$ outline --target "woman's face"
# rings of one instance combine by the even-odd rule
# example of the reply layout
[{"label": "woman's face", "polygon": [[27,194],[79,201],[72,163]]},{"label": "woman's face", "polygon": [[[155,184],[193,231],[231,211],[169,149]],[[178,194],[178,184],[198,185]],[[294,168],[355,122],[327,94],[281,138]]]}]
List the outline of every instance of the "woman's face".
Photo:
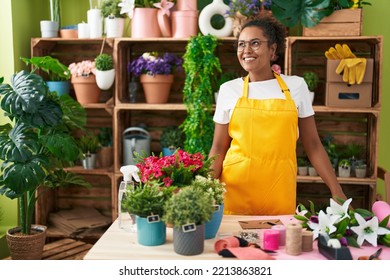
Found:
[{"label": "woman's face", "polygon": [[251,26],[252,27],[247,27],[243,30],[241,32],[238,39],[237,57],[242,67],[249,73],[257,76],[257,74],[266,73],[268,76],[271,71],[271,61],[275,55],[276,45],[274,44],[269,47],[268,39],[264,34],[263,30],[257,27]]}]

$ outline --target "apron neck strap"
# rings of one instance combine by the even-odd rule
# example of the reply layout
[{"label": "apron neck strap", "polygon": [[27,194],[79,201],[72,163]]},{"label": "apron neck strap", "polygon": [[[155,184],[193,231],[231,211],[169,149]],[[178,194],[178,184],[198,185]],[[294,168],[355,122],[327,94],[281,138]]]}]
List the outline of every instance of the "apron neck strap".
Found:
[{"label": "apron neck strap", "polygon": [[[280,75],[274,72],[273,73],[283,93],[285,94],[286,100],[292,100],[289,88],[287,86],[283,80],[280,76]],[[249,85],[249,75],[247,75],[244,80],[243,95],[244,99],[248,97]]]}]

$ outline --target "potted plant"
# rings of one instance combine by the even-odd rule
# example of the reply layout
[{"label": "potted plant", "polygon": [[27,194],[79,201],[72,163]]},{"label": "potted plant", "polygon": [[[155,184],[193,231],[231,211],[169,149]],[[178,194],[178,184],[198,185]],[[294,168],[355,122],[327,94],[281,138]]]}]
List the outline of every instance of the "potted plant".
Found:
[{"label": "potted plant", "polygon": [[363,178],[367,176],[367,165],[363,162],[361,162],[355,165],[355,176],[358,178]]},{"label": "potted plant", "polygon": [[319,79],[318,75],[314,72],[310,71],[303,73],[303,77],[307,85],[310,92],[311,98],[312,103],[313,103],[315,94],[315,89],[316,89],[318,85]]},{"label": "potted plant", "polygon": [[355,167],[358,165],[364,165],[364,161],[362,158],[364,154],[364,147],[361,145],[353,143],[348,143],[345,148],[343,152],[343,157],[344,157],[350,160],[351,166],[351,175],[355,174]]},{"label": "potted plant", "polygon": [[185,134],[184,133],[181,129],[180,127],[172,126],[168,127],[166,127],[163,131],[160,138],[160,143],[162,148],[162,152],[163,156],[173,155],[174,151],[176,150],[184,147],[185,138]]},{"label": "potted plant", "polygon": [[60,24],[60,0],[49,0],[50,6],[50,20],[41,20],[40,22],[41,34],[42,38],[47,38],[58,37],[58,33]]},{"label": "potted plant", "polygon": [[97,160],[98,166],[102,168],[106,167],[110,167],[113,163],[113,157],[112,136],[112,128],[110,127],[103,127],[99,129],[98,139],[101,147],[100,148],[97,155]]},{"label": "potted plant", "polygon": [[102,90],[107,90],[113,85],[115,77],[115,73],[114,64],[112,56],[108,54],[103,53],[98,55],[95,59],[96,75],[96,82],[98,87]]},{"label": "potted plant", "polygon": [[184,255],[197,255],[202,253],[204,249],[204,245],[205,233],[204,224],[211,219],[213,210],[213,205],[212,197],[201,189],[193,186],[187,186],[171,197],[164,205],[165,213],[162,220],[173,225],[173,236],[174,250],[177,254]]},{"label": "potted plant", "polygon": [[339,177],[350,177],[351,168],[351,164],[349,159],[341,159],[338,164],[338,173]]},{"label": "potted plant", "polygon": [[229,17],[233,18],[233,37],[237,37],[239,33],[244,22],[253,18],[258,15],[262,7],[262,1],[252,0],[233,0],[229,2],[229,9],[227,12]]},{"label": "potted plant", "polygon": [[107,38],[118,37],[122,37],[123,33],[126,14],[121,12],[121,8],[118,4],[123,2],[120,0],[104,0],[101,6],[101,14],[104,19],[105,24],[106,36]]},{"label": "potted plant", "polygon": [[170,91],[174,78],[174,74],[179,71],[181,71],[182,63],[182,59],[173,54],[166,52],[161,58],[156,51],[151,53],[145,53],[137,59],[128,63],[128,71],[137,77],[139,76],[143,88],[147,103],[160,104],[168,101]]},{"label": "potted plant", "polygon": [[98,136],[91,131],[87,130],[85,134],[81,135],[78,141],[79,148],[81,149],[83,157],[82,160],[83,167],[86,169],[94,169],[96,166],[96,161],[97,153],[100,149],[101,146],[99,140]]},{"label": "potted plant", "polygon": [[214,103],[214,93],[212,85],[216,83],[217,74],[222,72],[220,63],[218,58],[214,53],[218,43],[217,37],[210,35],[203,36],[199,34],[190,39],[186,47],[186,51],[183,57],[184,59],[183,67],[186,74],[183,92],[184,104],[187,109],[187,116],[181,126],[186,136],[185,146],[185,150],[192,153],[197,152],[201,152],[207,155],[211,147],[214,132],[213,115],[212,107]]},{"label": "potted plant", "polygon": [[159,0],[137,0],[133,1],[128,1],[131,2],[127,5],[122,3],[122,8],[129,12],[129,16],[132,21],[131,28],[131,38],[152,38],[161,37],[162,34],[159,26],[158,17],[158,11],[157,6],[153,5],[162,2]]},{"label": "potted plant", "polygon": [[306,158],[302,157],[297,157],[298,174],[302,176],[307,176],[308,174],[308,162]]},{"label": "potted plant", "polygon": [[136,216],[137,238],[139,244],[147,246],[154,246],[164,244],[166,241],[166,226],[162,219],[164,212],[164,203],[170,198],[175,187],[162,187],[155,182],[148,182],[144,184],[142,183],[135,185],[128,185],[122,200],[122,207],[129,213]]},{"label": "potted plant", "polygon": [[63,64],[57,59],[50,56],[44,56],[42,57],[34,57],[30,58],[22,57],[21,60],[27,64],[25,65],[30,65],[33,67],[32,72],[34,72],[37,70],[42,70],[48,74],[48,79],[46,83],[48,87],[51,92],[57,92],[58,95],[69,94],[70,90],[70,84],[69,80],[71,76],[70,70]]},{"label": "potted plant", "polygon": [[85,105],[92,103],[98,103],[100,98],[101,89],[97,86],[96,79],[96,70],[95,61],[87,60],[75,63],[71,63],[68,67],[71,72],[71,81],[74,88],[77,100],[80,104]]},{"label": "potted plant", "polygon": [[[37,200],[36,192],[39,187],[54,187],[85,183],[80,176],[64,171],[64,167],[70,166],[79,156],[80,152],[75,139],[71,134],[74,129],[84,128],[86,120],[86,114],[84,109],[68,95],[58,96],[48,91],[46,86],[41,76],[27,71],[20,71],[12,76],[10,84],[0,84],[1,109],[5,111],[13,126],[9,123],[0,126],[0,158],[3,162],[0,168],[0,193],[12,199],[19,199],[19,217],[20,227],[9,229],[7,235],[7,242],[13,259],[38,259],[42,257],[43,246],[45,242],[45,226],[37,225],[32,225],[34,209]],[[33,238],[32,243],[22,245],[25,239]],[[33,244],[39,245],[37,249],[33,248]],[[36,237],[42,237],[39,242]],[[16,245],[12,242],[21,242]]]},{"label": "potted plant", "polygon": [[205,239],[211,239],[215,237],[219,229],[222,220],[224,208],[224,195],[226,191],[225,187],[225,183],[222,182],[218,179],[214,179],[210,176],[206,177],[197,175],[191,184],[193,186],[201,189],[212,197],[213,207],[213,212],[211,220],[205,223]]}]

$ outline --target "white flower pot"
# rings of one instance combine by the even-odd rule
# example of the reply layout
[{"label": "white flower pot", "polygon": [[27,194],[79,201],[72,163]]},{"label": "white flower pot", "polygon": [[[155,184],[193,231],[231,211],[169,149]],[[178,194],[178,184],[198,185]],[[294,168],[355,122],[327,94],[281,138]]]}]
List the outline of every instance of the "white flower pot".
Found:
[{"label": "white flower pot", "polygon": [[96,70],[96,82],[98,86],[101,90],[107,90],[113,85],[115,77],[115,69],[111,69],[106,71]]},{"label": "white flower pot", "polygon": [[307,176],[308,174],[308,167],[306,166],[298,166],[298,174],[301,176]]},{"label": "white flower pot", "polygon": [[113,17],[113,18],[108,17],[106,18],[105,19],[105,23],[106,37],[109,38],[122,37],[123,35],[125,19],[123,18],[117,18]]},{"label": "white flower pot", "polygon": [[42,20],[41,22],[40,20],[41,37],[44,38],[55,38],[60,36],[58,36],[59,28],[59,23],[54,21],[44,20]]},{"label": "white flower pot", "polygon": [[350,167],[342,168],[344,167],[339,167],[338,169],[338,173],[339,177],[341,177],[345,178],[350,177],[351,169]]},{"label": "white flower pot", "polygon": [[318,176],[318,174],[314,167],[309,166],[311,167],[308,168],[309,176]]}]

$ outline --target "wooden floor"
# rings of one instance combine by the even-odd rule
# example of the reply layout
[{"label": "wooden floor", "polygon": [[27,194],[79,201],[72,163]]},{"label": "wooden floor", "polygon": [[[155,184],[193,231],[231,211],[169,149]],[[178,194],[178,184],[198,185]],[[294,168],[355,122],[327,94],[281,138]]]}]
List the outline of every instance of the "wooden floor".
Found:
[{"label": "wooden floor", "polygon": [[[67,239],[62,239],[49,243],[44,246],[42,260],[82,260],[89,250],[93,245],[81,241],[73,240],[75,239],[65,238]],[[10,257],[5,259],[11,259]]]}]

